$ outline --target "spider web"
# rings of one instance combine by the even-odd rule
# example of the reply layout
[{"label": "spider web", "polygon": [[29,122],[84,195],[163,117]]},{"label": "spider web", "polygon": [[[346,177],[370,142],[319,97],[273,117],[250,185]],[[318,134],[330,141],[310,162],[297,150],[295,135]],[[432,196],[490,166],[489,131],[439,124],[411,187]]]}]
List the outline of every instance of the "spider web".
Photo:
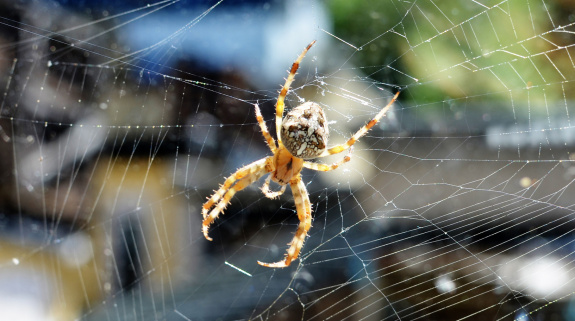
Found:
[{"label": "spider web", "polygon": [[[17,5],[4,1],[0,6],[0,87],[3,93],[0,106],[0,309],[1,319],[42,320],[506,320],[573,319],[574,257],[575,134],[573,98],[575,7],[567,1],[528,0],[388,1],[357,3],[339,0],[327,2],[175,1],[146,3],[106,1],[100,4],[39,1]],[[314,221],[299,259],[283,270],[260,267],[256,261],[273,262],[282,259],[298,223],[291,192],[271,201],[261,193],[262,180],[238,193],[209,231],[215,241],[207,242],[201,232],[201,205],[235,169],[270,155],[255,118],[254,104],[259,104],[269,129],[275,135],[274,103],[290,65],[305,46],[315,38],[317,42],[305,58],[286,99],[287,109],[309,100],[322,105],[330,122],[331,144],[342,143],[401,91],[392,110],[354,146],[352,161],[331,172],[302,171],[313,209]],[[327,158],[326,163],[342,159],[344,153]]]}]

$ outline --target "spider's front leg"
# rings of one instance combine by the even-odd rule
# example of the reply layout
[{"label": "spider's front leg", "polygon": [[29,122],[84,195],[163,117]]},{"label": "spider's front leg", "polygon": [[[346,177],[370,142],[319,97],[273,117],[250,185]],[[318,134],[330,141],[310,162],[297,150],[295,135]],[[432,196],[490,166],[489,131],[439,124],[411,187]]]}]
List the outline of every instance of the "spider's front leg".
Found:
[{"label": "spider's front leg", "polygon": [[271,191],[270,186],[271,176],[267,176],[269,177],[266,179],[264,184],[261,189],[265,196],[271,199],[275,199],[282,195],[285,192],[287,185],[283,185],[279,191]]},{"label": "spider's front leg", "polygon": [[310,199],[305,186],[299,174],[290,180],[290,185],[294,199],[295,204],[297,211],[298,218],[300,222],[297,230],[292,241],[289,243],[290,247],[288,248],[286,256],[283,261],[272,263],[265,263],[258,260],[258,264],[266,267],[279,268],[288,267],[292,261],[297,259],[305,241],[308,232],[311,227],[312,219]]},{"label": "spider's front leg", "polygon": [[204,219],[202,225],[203,234],[207,240],[212,240],[208,235],[208,230],[210,225],[226,207],[235,193],[240,191],[253,183],[263,176],[271,171],[272,157],[268,157],[252,163],[241,168],[229,177],[227,178],[225,182],[208,200],[202,207],[202,214]]}]

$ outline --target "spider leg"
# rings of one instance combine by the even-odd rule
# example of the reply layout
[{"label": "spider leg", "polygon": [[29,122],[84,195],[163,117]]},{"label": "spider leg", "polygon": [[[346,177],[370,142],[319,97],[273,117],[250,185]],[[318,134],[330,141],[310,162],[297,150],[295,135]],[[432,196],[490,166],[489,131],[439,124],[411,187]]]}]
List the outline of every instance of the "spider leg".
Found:
[{"label": "spider leg", "polygon": [[292,65],[291,69],[284,85],[281,90],[276,103],[276,128],[278,144],[281,146],[281,141],[280,134],[284,108],[284,101],[287,94],[290,86],[294,79],[296,73],[299,67],[300,62],[303,59],[307,52],[313,45],[316,41],[314,40],[307,46]]},{"label": "spider leg", "polygon": [[298,258],[300,251],[303,246],[307,233],[311,227],[312,219],[311,210],[311,206],[308,194],[305,185],[301,179],[300,175],[296,175],[290,182],[298,217],[300,223],[292,241],[289,243],[290,247],[288,248],[286,256],[283,261],[272,263],[265,263],[258,260],[258,264],[266,267],[277,268],[285,267],[289,266],[292,261]]},{"label": "spider leg", "polygon": [[351,147],[356,141],[367,133],[385,114],[391,107],[396,100],[400,92],[397,92],[389,103],[371,120],[365,125],[358,130],[347,142],[343,144],[337,145],[328,149],[317,157],[323,157],[339,153],[346,149]]},{"label": "spider leg", "polygon": [[214,194],[202,207],[202,214],[204,219],[202,225],[202,230],[205,238],[211,241],[212,240],[208,235],[208,230],[210,225],[218,216],[222,212],[236,192],[238,192],[250,185],[269,172],[266,167],[268,158],[264,158],[241,168],[229,177],[221,188],[217,190]]},{"label": "spider leg", "polygon": [[271,191],[269,186],[271,179],[271,174],[265,181],[265,182],[261,189],[265,196],[271,199],[274,199],[280,196],[285,192],[287,185],[283,185],[279,191],[273,192]]},{"label": "spider leg", "polygon": [[341,165],[351,160],[351,156],[353,148],[353,146],[350,146],[348,155],[347,155],[341,160],[330,165],[319,163],[314,163],[305,161],[303,165],[306,168],[318,171],[329,171],[333,170],[337,168]]},{"label": "spider leg", "polygon": [[267,144],[271,151],[275,154],[277,149],[275,141],[271,136],[262,116],[261,111],[258,104],[254,104],[255,107],[256,117],[263,135],[266,140]]}]

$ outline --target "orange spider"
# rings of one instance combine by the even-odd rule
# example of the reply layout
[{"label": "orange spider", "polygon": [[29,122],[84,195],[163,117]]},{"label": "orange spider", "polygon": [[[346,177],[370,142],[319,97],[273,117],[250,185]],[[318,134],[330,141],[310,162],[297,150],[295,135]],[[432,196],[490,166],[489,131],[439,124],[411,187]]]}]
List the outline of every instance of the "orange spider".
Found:
[{"label": "orange spider", "polygon": [[[289,74],[277,100],[276,107],[276,119],[277,145],[267,128],[258,105],[255,105],[256,117],[264,137],[273,155],[254,162],[239,169],[225,180],[224,184],[209,198],[202,208],[203,222],[202,231],[207,240],[212,240],[208,235],[208,230],[210,225],[224,209],[236,192],[240,191],[258,180],[266,174],[271,173],[266,180],[262,188],[263,193],[269,198],[273,199],[283,194],[288,183],[291,188],[300,223],[293,239],[290,243],[284,260],[274,263],[266,263],[258,261],[260,265],[268,267],[286,267],[299,256],[312,221],[312,213],[310,201],[305,185],[302,181],[300,173],[303,167],[319,171],[328,171],[336,169],[342,164],[351,160],[351,146],[380,120],[398,97],[398,91],[392,99],[376,116],[360,129],[345,143],[326,149],[329,133],[327,120],[324,111],[317,103],[307,102],[291,110],[282,121],[284,101],[302,59],[316,41],[312,41],[304,50],[293,64]],[[304,160],[328,156],[342,152],[349,148],[349,153],[342,160],[331,165],[309,162]],[[269,187],[270,179],[282,186],[278,192],[272,192]]]}]

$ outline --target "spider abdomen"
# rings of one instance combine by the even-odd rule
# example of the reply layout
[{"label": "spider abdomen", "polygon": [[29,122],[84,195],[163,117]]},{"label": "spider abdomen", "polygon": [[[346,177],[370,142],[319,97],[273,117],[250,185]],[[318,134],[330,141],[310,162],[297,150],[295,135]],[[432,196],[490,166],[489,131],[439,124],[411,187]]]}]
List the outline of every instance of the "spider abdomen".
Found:
[{"label": "spider abdomen", "polygon": [[313,102],[307,102],[290,111],[282,121],[281,135],[281,139],[285,147],[293,156],[304,159],[308,159],[315,158],[321,154],[326,148],[329,135],[326,116],[321,106]]}]

